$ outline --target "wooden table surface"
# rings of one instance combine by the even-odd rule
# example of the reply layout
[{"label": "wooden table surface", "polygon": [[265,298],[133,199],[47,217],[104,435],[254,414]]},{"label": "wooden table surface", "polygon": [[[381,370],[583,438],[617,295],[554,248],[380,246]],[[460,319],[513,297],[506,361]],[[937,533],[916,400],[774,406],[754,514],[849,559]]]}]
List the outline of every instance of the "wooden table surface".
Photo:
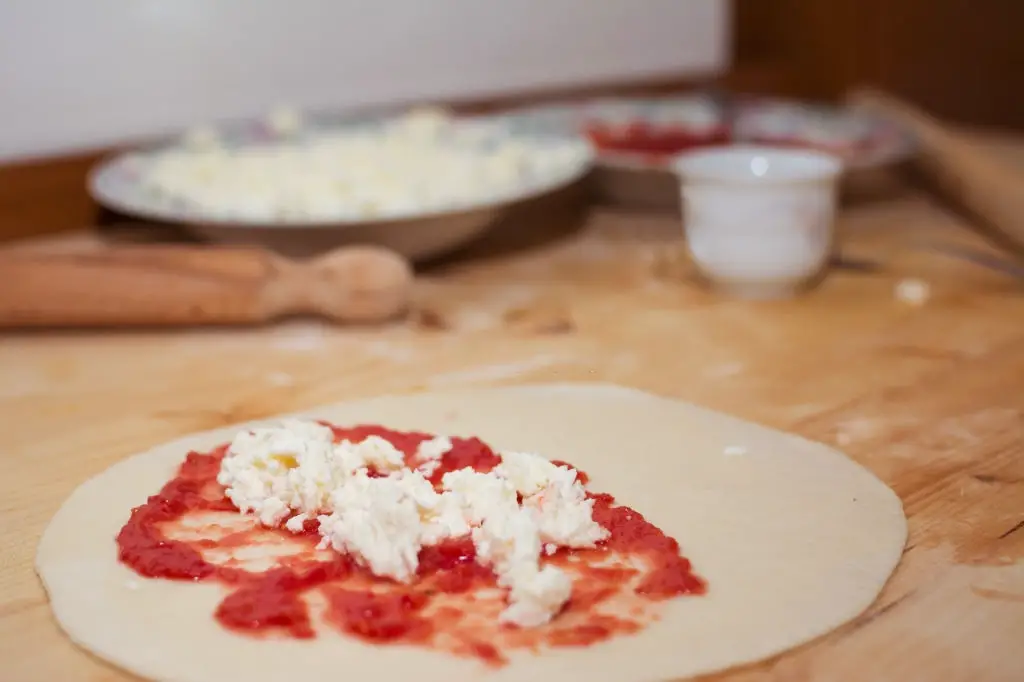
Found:
[{"label": "wooden table surface", "polygon": [[[916,193],[895,192],[893,197],[859,202],[843,211],[840,223],[844,256],[882,261],[880,272],[835,271],[818,290],[798,300],[758,303],[722,299],[689,283],[674,251],[680,230],[674,218],[594,211],[579,232],[509,252],[509,232],[470,256],[427,271],[420,282],[418,319],[378,329],[337,329],[304,320],[256,330],[8,335],[0,338],[0,431],[4,439],[0,499],[0,677],[4,680],[121,680],[127,677],[82,653],[62,638],[31,567],[36,543],[49,517],[75,486],[120,458],[192,431],[371,394],[459,386],[578,380],[610,381],[684,399],[840,447],[891,485],[903,500],[910,520],[910,540],[902,563],[877,603],[854,623],[774,660],[710,678],[716,680],[996,681],[1024,680],[1024,325],[1024,284],[987,270],[912,247],[921,240],[975,244],[959,220]],[[932,297],[922,306],[909,305],[894,298],[894,284],[911,276],[929,283]],[[549,220],[570,225],[570,214],[548,213]]]}]

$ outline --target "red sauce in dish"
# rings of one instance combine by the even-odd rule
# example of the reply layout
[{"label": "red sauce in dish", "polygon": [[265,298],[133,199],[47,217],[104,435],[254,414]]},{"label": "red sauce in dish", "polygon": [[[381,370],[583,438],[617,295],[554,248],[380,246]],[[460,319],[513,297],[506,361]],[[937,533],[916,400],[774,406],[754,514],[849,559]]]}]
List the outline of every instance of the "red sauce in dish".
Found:
[{"label": "red sauce in dish", "polygon": [[699,130],[680,125],[656,125],[641,120],[625,124],[606,124],[593,122],[585,126],[585,133],[595,146],[601,151],[645,156],[655,160],[667,158],[697,147],[725,144],[731,140],[729,129],[725,126],[716,126],[706,130]]},{"label": "red sauce in dish", "polygon": [[[542,560],[559,566],[574,578],[572,596],[560,614],[544,627],[525,629],[500,624],[496,618],[505,605],[491,569],[477,563],[471,538],[454,539],[421,550],[416,580],[407,585],[374,576],[349,557],[330,550],[316,550],[319,538],[316,520],[307,521],[301,533],[260,527],[252,517],[239,514],[216,481],[226,445],[207,453],[189,452],[174,478],[133,512],[117,536],[118,559],[144,577],[176,580],[222,583],[226,593],[213,615],[224,628],[251,635],[309,639],[325,626],[376,644],[398,643],[435,648],[502,666],[511,650],[535,650],[541,647],[580,647],[638,631],[658,616],[658,603],[675,596],[704,594],[707,586],[681,554],[678,543],[629,507],[618,505],[610,494],[587,492],[594,501],[594,519],[611,533],[595,550],[560,550]],[[485,473],[501,462],[499,455],[478,438],[452,438],[453,449],[445,454],[433,481],[445,473],[469,466]],[[429,434],[393,431],[379,426],[366,425],[349,428],[332,427],[337,440],[359,441],[373,434],[386,439],[411,459],[420,443],[433,437]],[[246,550],[267,548],[259,566]],[[314,617],[311,602],[323,605],[322,617]],[[578,478],[584,484],[590,479],[579,470]]]}]

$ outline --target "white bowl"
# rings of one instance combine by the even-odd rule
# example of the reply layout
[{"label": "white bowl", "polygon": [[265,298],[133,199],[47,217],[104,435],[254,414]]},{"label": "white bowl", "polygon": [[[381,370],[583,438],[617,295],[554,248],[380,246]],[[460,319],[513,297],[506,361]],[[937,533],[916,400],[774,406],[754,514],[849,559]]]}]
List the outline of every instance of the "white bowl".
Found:
[{"label": "white bowl", "polygon": [[774,298],[792,295],[814,283],[824,274],[831,253],[838,182],[844,164],[838,157],[815,151],[754,146],[732,146],[706,149],[683,154],[674,161],[674,168],[680,179],[686,243],[698,271],[716,288],[746,298]]},{"label": "white bowl", "polygon": [[[518,133],[505,124],[485,118],[454,121],[453,129],[465,137],[463,145],[487,150],[502,141],[525,142],[543,149],[560,148],[566,152],[563,160],[554,164],[537,163],[536,155],[530,156],[515,184],[498,193],[463,198],[443,206],[406,208],[371,218],[338,217],[334,219],[277,219],[272,217],[240,219],[214,215],[149,190],[142,181],[142,170],[151,158],[177,144],[173,139],[108,159],[91,170],[88,180],[89,192],[98,203],[117,212],[146,220],[175,224],[215,243],[260,245],[290,256],[305,257],[348,244],[374,244],[387,247],[417,262],[456,250],[484,233],[513,206],[560,190],[581,181],[591,170],[595,153],[582,138],[562,135]],[[231,148],[265,143],[260,127],[242,125],[219,132]],[[308,134],[342,131],[357,126],[366,128],[386,124],[388,117],[342,121],[309,130]]]}]

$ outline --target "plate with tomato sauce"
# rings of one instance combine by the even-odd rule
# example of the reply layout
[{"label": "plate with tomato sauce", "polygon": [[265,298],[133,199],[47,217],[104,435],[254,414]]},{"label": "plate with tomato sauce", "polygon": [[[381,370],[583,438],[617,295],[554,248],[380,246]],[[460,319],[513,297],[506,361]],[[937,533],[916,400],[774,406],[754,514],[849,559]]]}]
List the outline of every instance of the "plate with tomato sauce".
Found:
[{"label": "plate with tomato sauce", "polygon": [[674,206],[678,201],[678,183],[669,169],[672,158],[691,149],[740,143],[752,143],[816,149],[841,156],[850,170],[875,168],[903,161],[913,153],[912,141],[904,132],[886,121],[855,111],[826,105],[763,97],[735,97],[724,107],[721,100],[704,94],[655,98],[607,98],[548,104],[513,110],[502,116],[513,128],[583,134],[597,151],[596,189],[599,197],[612,203],[656,207]]}]

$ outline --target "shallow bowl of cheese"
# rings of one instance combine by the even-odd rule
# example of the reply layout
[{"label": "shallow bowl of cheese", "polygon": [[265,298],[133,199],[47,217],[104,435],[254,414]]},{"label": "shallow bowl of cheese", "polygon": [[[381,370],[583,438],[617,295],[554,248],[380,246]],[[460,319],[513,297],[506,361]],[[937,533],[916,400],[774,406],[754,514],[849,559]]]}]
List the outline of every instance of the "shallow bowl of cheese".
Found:
[{"label": "shallow bowl of cheese", "polygon": [[318,121],[281,130],[250,124],[222,130],[195,129],[180,139],[117,156],[98,165],[89,176],[89,189],[96,202],[126,215],[180,225],[202,238],[219,243],[261,245],[291,256],[311,255],[346,244],[369,243],[387,247],[417,261],[459,248],[486,230],[509,206],[567,187],[584,177],[593,165],[593,150],[581,137],[523,134],[492,118],[459,119],[434,110],[415,110],[404,114]]}]

